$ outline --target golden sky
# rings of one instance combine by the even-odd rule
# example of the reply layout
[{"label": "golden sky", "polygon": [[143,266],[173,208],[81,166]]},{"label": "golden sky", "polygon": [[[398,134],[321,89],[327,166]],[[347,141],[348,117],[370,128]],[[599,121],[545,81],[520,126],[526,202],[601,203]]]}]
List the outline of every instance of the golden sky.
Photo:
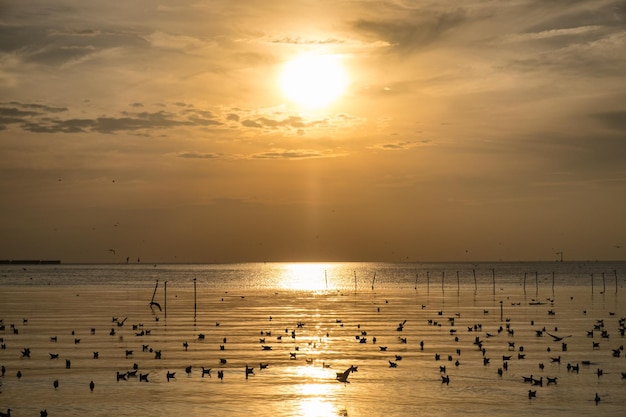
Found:
[{"label": "golden sky", "polygon": [[[618,0],[318,1],[217,0],[133,1],[0,1],[0,259],[60,259],[64,262],[124,262],[127,258],[149,262],[537,260],[574,259],[626,259],[626,5]],[[286,68],[302,55],[331,59],[344,76],[343,88],[332,87],[336,75],[309,61],[296,72],[295,84],[306,89],[299,99],[283,89]],[[311,94],[328,89],[339,96],[318,107],[301,105]]]}]

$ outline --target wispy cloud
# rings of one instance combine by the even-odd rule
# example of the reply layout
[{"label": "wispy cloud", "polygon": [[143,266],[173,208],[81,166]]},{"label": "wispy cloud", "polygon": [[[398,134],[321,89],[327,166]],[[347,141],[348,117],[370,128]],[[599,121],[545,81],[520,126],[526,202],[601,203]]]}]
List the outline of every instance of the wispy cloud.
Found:
[{"label": "wispy cloud", "polygon": [[307,149],[272,149],[274,150],[250,155],[249,158],[254,159],[286,159],[290,160],[303,159],[336,158],[341,156],[345,156],[345,153],[336,153],[328,151],[327,152]]},{"label": "wispy cloud", "polygon": [[179,158],[190,159],[217,159],[221,157],[222,156],[216,153],[210,153],[188,152],[184,152],[177,155]]},{"label": "wispy cloud", "polygon": [[389,143],[378,144],[370,147],[373,149],[377,149],[382,150],[393,151],[404,150],[414,148],[428,143],[427,139],[422,141],[405,141]]}]

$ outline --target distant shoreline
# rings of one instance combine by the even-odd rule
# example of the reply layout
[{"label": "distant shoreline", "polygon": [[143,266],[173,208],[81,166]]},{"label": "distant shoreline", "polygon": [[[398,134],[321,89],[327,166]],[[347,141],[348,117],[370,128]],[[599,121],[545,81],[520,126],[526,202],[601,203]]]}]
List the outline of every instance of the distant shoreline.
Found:
[{"label": "distant shoreline", "polygon": [[61,264],[61,260],[0,260],[0,264],[4,264],[23,265],[39,265],[43,264],[47,265],[54,264]]}]

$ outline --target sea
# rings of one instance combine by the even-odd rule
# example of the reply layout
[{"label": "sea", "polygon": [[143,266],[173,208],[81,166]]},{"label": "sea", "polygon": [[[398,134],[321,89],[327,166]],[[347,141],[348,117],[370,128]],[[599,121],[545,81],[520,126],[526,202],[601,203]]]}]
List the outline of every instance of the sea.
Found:
[{"label": "sea", "polygon": [[0,265],[0,411],[15,416],[275,416],[446,416],[451,415],[502,416],[619,416],[626,410],[626,356],[623,345],[626,320],[626,261],[568,261],[564,262],[365,263],[117,264],[88,264]]}]

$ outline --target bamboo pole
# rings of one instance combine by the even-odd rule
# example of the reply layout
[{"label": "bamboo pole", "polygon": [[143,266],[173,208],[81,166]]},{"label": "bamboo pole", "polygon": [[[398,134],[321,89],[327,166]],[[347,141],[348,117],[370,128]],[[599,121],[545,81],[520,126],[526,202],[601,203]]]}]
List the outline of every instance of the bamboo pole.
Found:
[{"label": "bamboo pole", "polygon": [[475,284],[475,293],[477,290],[477,282],[476,273],[475,269],[471,270],[473,271],[473,275]]},{"label": "bamboo pole", "polygon": [[445,275],[445,271],[442,271],[442,279],[441,283],[442,289],[442,294],[444,291],[444,287]]}]

